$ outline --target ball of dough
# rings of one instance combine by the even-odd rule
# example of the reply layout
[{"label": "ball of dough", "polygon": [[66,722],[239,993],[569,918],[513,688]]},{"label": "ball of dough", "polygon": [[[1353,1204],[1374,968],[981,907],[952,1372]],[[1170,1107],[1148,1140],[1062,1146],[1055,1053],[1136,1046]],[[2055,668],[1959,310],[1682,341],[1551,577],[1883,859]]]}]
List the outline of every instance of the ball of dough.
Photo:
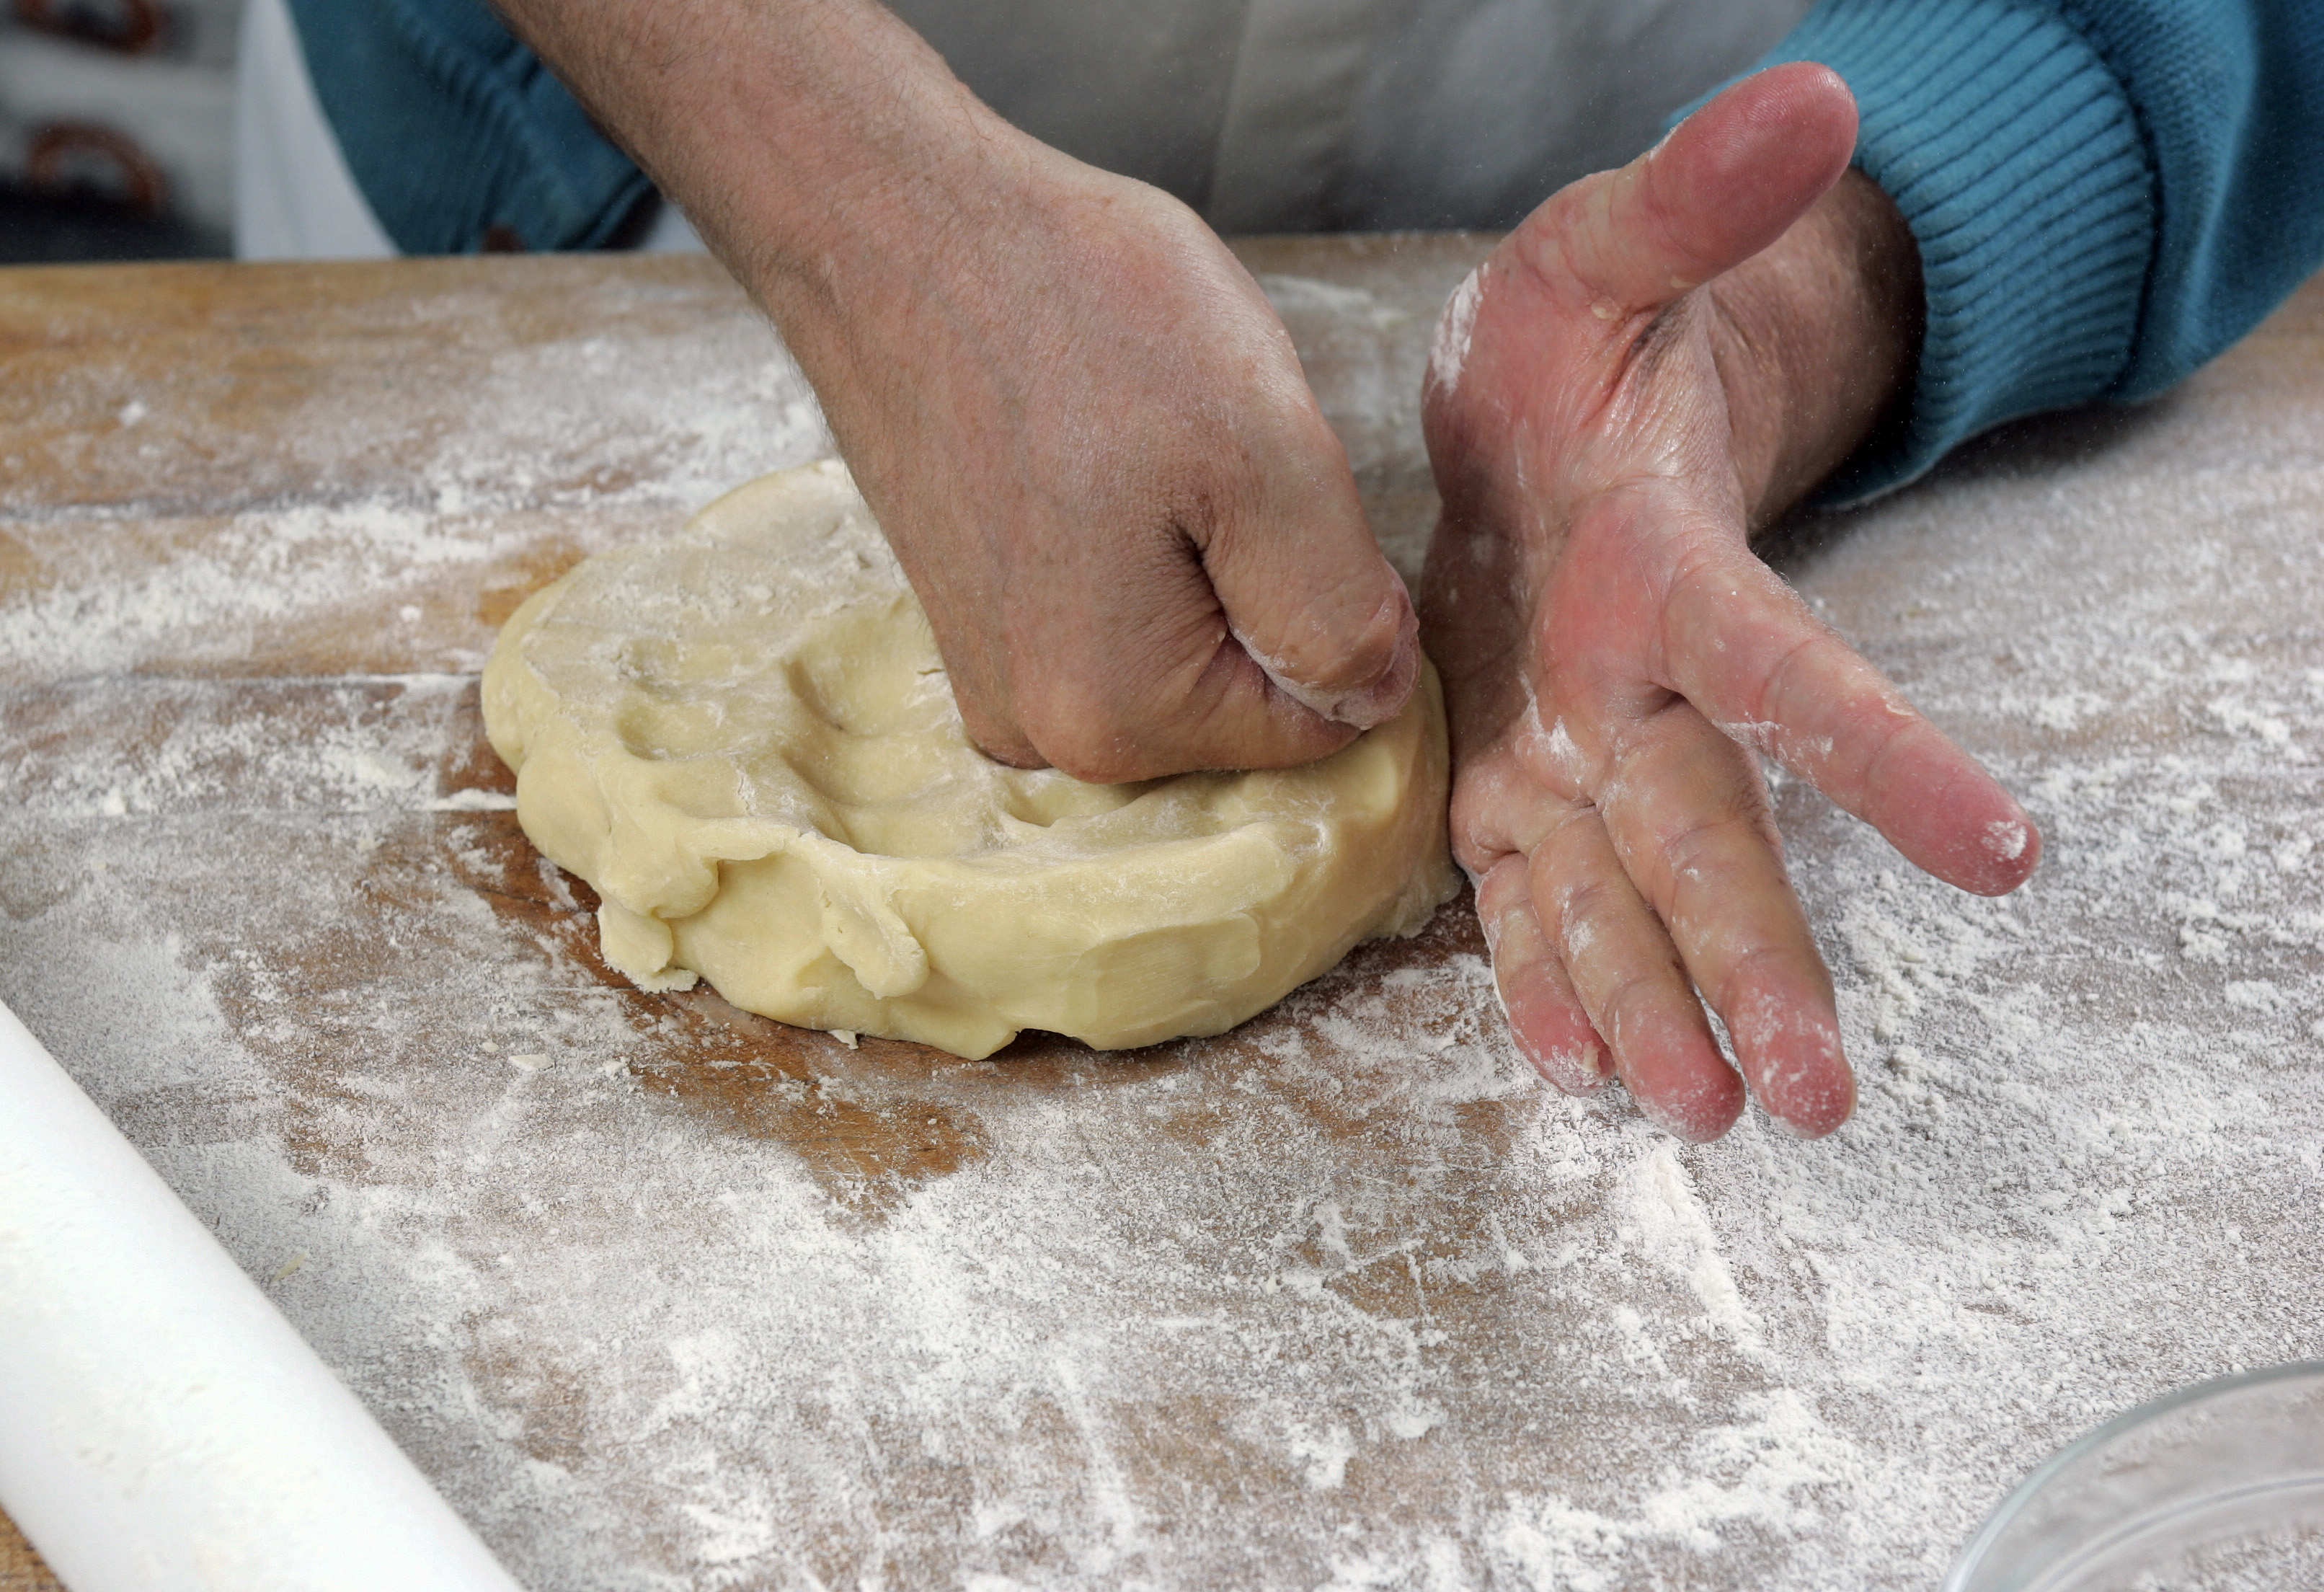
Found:
[{"label": "ball of dough", "polygon": [[1227,1030],[1327,968],[1365,937],[1416,932],[1455,885],[1443,843],[1448,757],[1439,687],[1428,670],[1405,713],[1333,755],[1299,768],[1098,785],[991,762],[967,738],[925,616],[844,468],[832,461],[754,481],[711,504],[676,537],[595,556],[524,603],[503,631],[484,677],[484,719],[494,748],[517,773],[519,820],[543,854],[595,886],[605,958],[645,989],[686,988],[701,975],[733,1004],[790,1023],[919,1041],[977,1059],[1033,1027],[1114,1049]]}]

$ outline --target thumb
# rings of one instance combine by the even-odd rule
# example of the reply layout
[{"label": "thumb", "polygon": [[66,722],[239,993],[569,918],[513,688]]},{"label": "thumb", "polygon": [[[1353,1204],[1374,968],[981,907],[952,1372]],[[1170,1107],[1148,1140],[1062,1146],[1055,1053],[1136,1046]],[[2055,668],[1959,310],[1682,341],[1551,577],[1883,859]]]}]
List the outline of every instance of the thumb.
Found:
[{"label": "thumb", "polygon": [[1593,310],[1602,319],[1651,312],[1774,244],[1843,173],[1851,157],[1857,128],[1856,105],[1844,81],[1828,67],[1802,62],[1771,68],[1729,88],[1687,119],[1658,145],[1627,166],[1572,184],[1532,215],[1511,240],[1549,274],[1561,273],[1593,294]]},{"label": "thumb", "polygon": [[1280,695],[1330,723],[1363,730],[1389,720],[1402,709],[1416,679],[1420,659],[1416,616],[1402,579],[1379,551],[1338,443],[1317,415],[1314,426],[1322,434],[1293,456],[1314,467],[1285,470],[1253,511],[1214,527],[1200,549],[1203,564],[1235,641]]}]

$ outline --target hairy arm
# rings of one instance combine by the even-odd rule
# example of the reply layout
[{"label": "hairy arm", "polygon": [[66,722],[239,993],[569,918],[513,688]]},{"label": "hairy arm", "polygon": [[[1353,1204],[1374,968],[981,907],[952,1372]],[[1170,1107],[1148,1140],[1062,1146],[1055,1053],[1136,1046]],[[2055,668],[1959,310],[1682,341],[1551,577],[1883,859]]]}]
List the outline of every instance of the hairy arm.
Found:
[{"label": "hairy arm", "polygon": [[835,436],[927,610],[971,733],[995,757],[1107,781],[1199,767],[1288,765],[1327,753],[1400,708],[1417,670],[1416,621],[1401,584],[1373,543],[1342,449],[1315,407],[1286,332],[1247,273],[1193,213],[1155,189],[1084,166],[1015,130],[976,100],[918,36],[869,0],[506,1],[505,13],[694,220],[706,239],[770,313],[820,394]]}]

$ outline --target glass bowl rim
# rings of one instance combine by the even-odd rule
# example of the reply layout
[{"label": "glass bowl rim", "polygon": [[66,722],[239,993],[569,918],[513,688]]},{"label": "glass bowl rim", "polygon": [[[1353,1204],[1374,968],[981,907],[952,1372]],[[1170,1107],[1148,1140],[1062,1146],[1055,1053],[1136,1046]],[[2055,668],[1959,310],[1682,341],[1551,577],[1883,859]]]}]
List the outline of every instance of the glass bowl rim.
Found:
[{"label": "glass bowl rim", "polygon": [[1987,1519],[1950,1569],[1940,1592],[1960,1592],[2000,1536],[2015,1522],[2056,1476],[2097,1449],[2130,1431],[2166,1415],[2197,1404],[2274,1383],[2312,1380],[2324,1384],[2324,1359],[2298,1361],[2239,1372],[2185,1385],[2117,1415],[2076,1438],[2022,1479]]}]

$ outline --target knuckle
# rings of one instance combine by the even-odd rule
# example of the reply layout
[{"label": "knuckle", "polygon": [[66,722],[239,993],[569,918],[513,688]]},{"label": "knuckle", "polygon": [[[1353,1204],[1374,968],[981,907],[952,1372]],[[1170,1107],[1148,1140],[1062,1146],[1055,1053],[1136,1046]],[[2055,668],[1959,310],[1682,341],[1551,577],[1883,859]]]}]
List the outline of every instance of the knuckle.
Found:
[{"label": "knuckle", "polygon": [[980,752],[995,761],[1012,767],[1033,768],[1044,765],[1040,754],[1006,706],[994,703],[987,692],[974,689],[954,674],[955,700],[965,734]]},{"label": "knuckle", "polygon": [[1093,784],[1111,784],[1130,782],[1144,776],[1148,772],[1146,756],[1125,737],[1106,733],[1085,725],[1048,727],[1038,735],[1036,742],[1046,763],[1077,780]]},{"label": "knuckle", "polygon": [[1663,968],[1628,967],[1608,979],[1593,1014],[1599,1028],[1620,1052],[1643,1032],[1659,1026],[1669,988]]},{"label": "knuckle", "polygon": [[1023,732],[1041,762],[1086,783],[1120,783],[1142,777],[1149,771],[1151,754],[1130,731],[1114,703],[1096,692],[1061,681],[1052,683],[1031,703],[1023,717]]},{"label": "knuckle", "polygon": [[1929,734],[1937,733],[1915,711],[1890,709],[1886,721],[1870,736],[1862,754],[1856,782],[1857,790],[1848,792],[1860,801],[1877,800],[1886,794],[1892,781],[1889,770]]},{"label": "knuckle", "polygon": [[1341,678],[1329,683],[1367,684],[1388,673],[1400,660],[1407,639],[1416,634],[1416,618],[1407,597],[1397,585],[1383,591],[1372,612],[1343,639],[1337,671]]},{"label": "knuckle", "polygon": [[964,717],[964,722],[971,740],[980,752],[993,761],[1013,768],[1037,769],[1049,764],[1031,740],[1012,727],[981,726]]},{"label": "knuckle", "polygon": [[1691,899],[1698,886],[1713,886],[1735,873],[1739,851],[1762,835],[1750,812],[1728,808],[1715,812],[1692,814],[1668,833],[1660,845],[1670,869],[1674,893],[1683,897],[1679,911],[1694,904]]},{"label": "knuckle", "polygon": [[1588,958],[1607,939],[1614,920],[1628,902],[1628,889],[1618,890],[1604,877],[1593,876],[1568,882],[1561,891],[1557,913],[1558,940],[1562,953],[1570,960]]}]

